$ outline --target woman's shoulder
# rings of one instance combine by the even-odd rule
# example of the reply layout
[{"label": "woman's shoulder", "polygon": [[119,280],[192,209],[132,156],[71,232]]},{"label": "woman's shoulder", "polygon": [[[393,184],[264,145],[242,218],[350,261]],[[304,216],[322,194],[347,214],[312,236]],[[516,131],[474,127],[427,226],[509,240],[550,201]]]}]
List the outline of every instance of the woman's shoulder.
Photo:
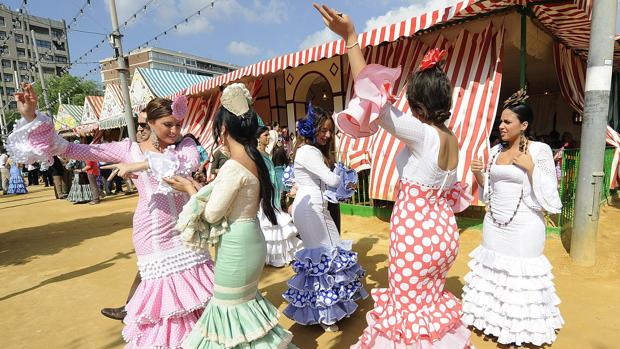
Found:
[{"label": "woman's shoulder", "polygon": [[534,156],[536,156],[544,154],[552,154],[552,152],[551,148],[548,144],[536,141],[530,141],[528,145],[530,153]]}]

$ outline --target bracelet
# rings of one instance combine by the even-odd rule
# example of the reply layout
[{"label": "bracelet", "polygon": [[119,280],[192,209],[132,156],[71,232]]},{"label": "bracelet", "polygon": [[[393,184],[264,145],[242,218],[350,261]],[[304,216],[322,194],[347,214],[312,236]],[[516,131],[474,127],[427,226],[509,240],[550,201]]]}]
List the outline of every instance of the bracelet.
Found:
[{"label": "bracelet", "polygon": [[359,42],[356,41],[355,43],[349,46],[345,46],[346,49],[351,49],[356,46],[359,46]]}]

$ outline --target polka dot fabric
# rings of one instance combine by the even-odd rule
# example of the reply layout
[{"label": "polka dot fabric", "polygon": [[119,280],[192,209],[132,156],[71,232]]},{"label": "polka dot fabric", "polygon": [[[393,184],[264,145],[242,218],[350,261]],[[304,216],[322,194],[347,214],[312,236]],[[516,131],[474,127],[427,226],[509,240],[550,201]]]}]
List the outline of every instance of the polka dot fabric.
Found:
[{"label": "polka dot fabric", "polygon": [[468,334],[461,323],[461,305],[457,298],[449,292],[444,290],[446,276],[458,253],[459,243],[459,232],[451,206],[460,193],[456,190],[440,193],[438,189],[434,189],[403,181],[391,219],[389,258],[389,288],[372,289],[371,295],[375,301],[375,308],[367,314],[369,325],[356,346],[362,348],[377,348],[378,343],[391,343],[389,347],[416,348],[422,342],[434,343],[442,341],[444,335],[457,331],[461,340],[457,340],[457,345],[451,344],[451,348],[468,348]]}]

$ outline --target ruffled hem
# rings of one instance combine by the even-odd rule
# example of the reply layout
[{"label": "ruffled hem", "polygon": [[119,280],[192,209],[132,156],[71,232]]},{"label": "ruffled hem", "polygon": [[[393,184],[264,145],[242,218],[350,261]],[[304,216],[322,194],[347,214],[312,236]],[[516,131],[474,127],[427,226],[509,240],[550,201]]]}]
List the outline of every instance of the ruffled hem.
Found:
[{"label": "ruffled hem", "polygon": [[381,332],[375,329],[376,322],[370,311],[367,315],[368,326],[364,331],[358,342],[351,346],[351,349],[470,349],[474,348],[470,341],[471,332],[460,322],[456,322],[453,327],[444,333],[443,336],[435,341],[431,341],[429,338],[423,337],[412,342],[407,340],[401,341],[395,341],[387,337]]},{"label": "ruffled hem", "polygon": [[163,319],[180,317],[198,310],[202,310],[210,300],[213,294],[214,275],[212,261],[195,265],[183,271],[155,279],[142,280],[130,302],[126,305],[127,315],[124,321],[128,326],[134,324],[157,324]]},{"label": "ruffled hem", "polygon": [[531,343],[535,345],[552,344],[556,337],[555,331],[561,328],[564,322],[557,306],[560,302],[552,281],[551,267],[547,259],[543,256],[532,258],[522,258],[506,256],[480,246],[469,255],[473,257],[469,264],[471,270],[465,277],[466,284],[463,290],[463,322],[483,331],[487,335],[496,336],[501,344],[516,344]]},{"label": "ruffled hem", "polygon": [[24,181],[19,179],[15,181],[15,180],[11,179],[9,183],[9,187],[5,189],[8,195],[9,194],[24,194],[28,193],[27,187],[25,185]]},{"label": "ruffled hem", "polygon": [[341,247],[321,247],[312,249],[304,249],[298,252],[293,267],[297,274],[288,283],[289,287],[282,296],[290,303],[284,312],[286,316],[301,324],[307,325],[321,323],[329,325],[351,315],[357,308],[355,301],[366,298],[369,294],[364,290],[361,280],[366,273],[357,262],[357,254]]},{"label": "ruffled hem", "polygon": [[273,242],[271,241],[266,241],[267,251],[265,263],[272,266],[277,267],[282,267],[288,264],[294,260],[295,253],[303,248],[302,241],[295,236],[292,236],[287,239]]},{"label": "ruffled hem", "polygon": [[461,305],[456,297],[447,291],[441,293],[436,301],[429,305],[420,307],[416,312],[405,309],[407,305],[395,304],[390,288],[372,289],[372,296],[375,302],[375,308],[368,313],[369,323],[373,324],[373,331],[380,332],[383,337],[395,342],[402,342],[406,344],[411,344],[417,341],[426,340],[433,342],[440,340],[446,333],[460,324],[461,310]]},{"label": "ruffled hem", "polygon": [[255,298],[247,302],[231,306],[218,304],[216,299],[210,302],[205,309],[202,316],[195,326],[184,345],[185,348],[231,348],[241,344],[248,344],[250,348],[260,344],[267,348],[277,348],[286,347],[291,340],[292,334],[278,325],[278,312],[274,306],[257,293]]},{"label": "ruffled hem", "polygon": [[125,349],[131,348],[152,349],[175,349],[180,348],[183,341],[188,335],[198,320],[202,309],[185,314],[183,317],[176,317],[163,319],[156,323],[150,323],[144,324],[134,323],[125,327],[122,332],[123,339],[128,343]]}]

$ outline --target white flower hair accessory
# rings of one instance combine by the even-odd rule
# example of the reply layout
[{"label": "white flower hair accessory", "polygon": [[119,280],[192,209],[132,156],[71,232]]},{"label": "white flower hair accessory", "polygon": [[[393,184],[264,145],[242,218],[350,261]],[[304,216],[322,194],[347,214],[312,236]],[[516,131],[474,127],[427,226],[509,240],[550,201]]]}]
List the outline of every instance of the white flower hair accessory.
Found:
[{"label": "white flower hair accessory", "polygon": [[243,83],[233,83],[225,88],[220,99],[222,106],[230,112],[237,116],[241,116],[249,110],[252,103],[251,95],[249,91]]},{"label": "white flower hair accessory", "polygon": [[171,106],[172,110],[172,114],[177,120],[181,121],[187,113],[188,107],[188,100],[186,96],[185,95],[181,95],[176,97],[173,101]]}]

